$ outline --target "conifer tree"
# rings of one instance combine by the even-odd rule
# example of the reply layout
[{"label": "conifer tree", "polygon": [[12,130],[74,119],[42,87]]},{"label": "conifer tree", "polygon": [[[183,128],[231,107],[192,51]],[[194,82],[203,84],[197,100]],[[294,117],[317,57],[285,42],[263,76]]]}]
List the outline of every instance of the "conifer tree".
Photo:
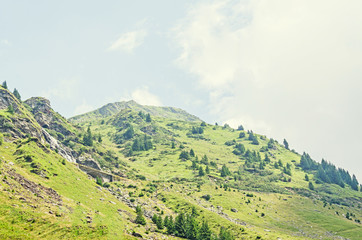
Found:
[{"label": "conifer tree", "polygon": [[240,124],[237,129],[237,130],[242,131],[240,130],[244,130],[244,127]]},{"label": "conifer tree", "polygon": [[164,223],[161,215],[159,215],[156,219],[156,225],[158,229],[163,229],[164,227]]},{"label": "conifer tree", "polygon": [[140,206],[137,206],[136,209],[137,216],[135,220],[135,221],[137,224],[146,225],[146,221],[143,215],[143,212]]},{"label": "conifer tree", "polygon": [[195,154],[193,149],[191,149],[189,154],[191,158],[192,157],[195,157]]},{"label": "conifer tree", "polygon": [[152,120],[150,115],[149,112],[146,116],[146,122],[151,122]]},{"label": "conifer tree", "polygon": [[84,134],[83,139],[83,144],[87,146],[93,146],[93,139],[92,134],[90,128],[91,127],[88,127],[87,132]]},{"label": "conifer tree", "polygon": [[187,236],[186,235],[186,221],[184,213],[180,213],[175,219],[175,230],[176,236],[183,237]]},{"label": "conifer tree", "polygon": [[210,172],[210,170],[208,166],[206,166],[205,172],[207,173],[205,174],[209,174]]},{"label": "conifer tree", "polygon": [[199,176],[201,176],[201,177],[205,175],[205,173],[202,166],[200,166],[199,169]]},{"label": "conifer tree", "polygon": [[199,231],[199,225],[195,218],[191,215],[188,215],[186,220],[187,222],[186,232],[186,236],[185,236],[187,239],[196,240],[198,239]]},{"label": "conifer tree", "polygon": [[174,217],[170,216],[167,221],[167,224],[165,220],[165,225],[167,229],[167,233],[170,234],[174,234],[175,232],[175,225],[173,219],[173,218]]},{"label": "conifer tree", "polygon": [[286,139],[284,139],[283,142],[284,145],[287,150],[289,150],[289,145]]},{"label": "conifer tree", "polygon": [[6,89],[8,89],[7,84],[7,82],[5,80],[2,84],[2,87]]},{"label": "conifer tree", "polygon": [[207,222],[205,221],[204,221],[201,226],[199,233],[199,239],[202,240],[211,240],[212,238],[212,233],[209,227]]},{"label": "conifer tree", "polygon": [[15,87],[13,93],[16,98],[20,101],[21,101],[21,97],[20,94],[16,88]]},{"label": "conifer tree", "polygon": [[305,181],[309,181],[309,177],[308,174],[305,174]]}]

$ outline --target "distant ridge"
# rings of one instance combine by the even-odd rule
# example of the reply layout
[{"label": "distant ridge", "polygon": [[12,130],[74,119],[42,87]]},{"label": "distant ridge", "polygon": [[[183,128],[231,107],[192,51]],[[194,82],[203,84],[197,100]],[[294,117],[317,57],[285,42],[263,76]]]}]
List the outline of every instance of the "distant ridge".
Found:
[{"label": "distant ridge", "polygon": [[81,122],[96,118],[103,118],[111,116],[118,113],[124,109],[130,109],[136,111],[143,111],[144,113],[148,113],[153,116],[167,118],[176,120],[191,121],[191,122],[196,121],[202,121],[199,118],[179,108],[169,107],[150,106],[144,105],[139,104],[133,100],[129,100],[131,101],[126,101],[111,103],[105,105],[100,108],[90,112],[72,117],[69,120],[73,122]]}]

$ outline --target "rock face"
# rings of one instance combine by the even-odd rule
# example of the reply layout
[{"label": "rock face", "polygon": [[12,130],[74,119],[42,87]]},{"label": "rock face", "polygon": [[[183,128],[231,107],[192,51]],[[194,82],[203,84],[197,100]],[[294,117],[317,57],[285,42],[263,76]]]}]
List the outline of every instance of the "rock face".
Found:
[{"label": "rock face", "polygon": [[0,88],[0,110],[4,110],[8,109],[9,105],[13,105],[14,115],[0,115],[0,131],[8,134],[13,138],[18,138],[35,137],[43,144],[49,144],[52,150],[57,150],[60,155],[70,162],[76,162],[75,158],[73,157],[72,150],[66,147],[44,130],[44,128],[49,128],[55,131],[68,135],[72,133],[61,125],[62,117],[55,114],[51,108],[48,100],[43,98],[32,98],[24,102],[30,107],[31,113],[35,116],[33,117],[18,99],[6,89]]},{"label": "rock face", "polygon": [[17,98],[8,91],[6,89],[0,88],[0,110],[6,110],[10,104],[13,106],[15,114],[16,113],[20,113],[19,105],[21,104]]},{"label": "rock face", "polygon": [[6,89],[0,88],[0,110],[4,110],[8,109],[9,105],[12,105],[14,112],[14,116],[6,116],[0,115],[0,131],[6,133],[10,134],[14,138],[24,138],[28,136],[35,137],[41,139],[42,137],[42,133],[41,128],[37,125],[35,120],[29,116],[25,114],[26,109],[22,105],[20,101],[12,94]]},{"label": "rock face", "polygon": [[25,105],[26,103],[31,109],[31,111],[34,116],[34,117],[39,124],[42,128],[50,129],[62,134],[64,136],[72,135],[72,132],[67,129],[66,126],[66,121],[63,117],[56,113],[54,111],[51,107],[50,104],[49,100],[46,99],[41,97],[33,97],[25,101]]},{"label": "rock face", "polygon": [[90,167],[97,170],[101,170],[101,168],[99,164],[94,160],[90,158],[79,157],[77,160],[77,163],[83,165],[88,166],[86,167]]}]

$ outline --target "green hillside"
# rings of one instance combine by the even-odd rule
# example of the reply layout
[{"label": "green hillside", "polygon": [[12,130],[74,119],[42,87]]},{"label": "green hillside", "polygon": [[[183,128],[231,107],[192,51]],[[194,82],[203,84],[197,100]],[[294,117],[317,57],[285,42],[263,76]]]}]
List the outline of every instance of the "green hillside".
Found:
[{"label": "green hillside", "polygon": [[245,130],[240,126],[238,130],[227,126],[210,125],[180,109],[161,107],[142,106],[133,101],[109,104],[95,111],[66,120],[53,110],[46,99],[33,98],[22,103],[11,93],[0,87],[0,179],[0,239],[201,239],[360,239],[362,214],[361,208],[362,196],[361,187],[354,175],[326,161],[316,162],[306,153],[300,154],[288,148],[288,144],[281,144],[271,138]]},{"label": "green hillside", "polygon": [[165,118],[182,120],[189,121],[201,121],[197,116],[192,115],[181,109],[172,107],[165,107],[149,106],[141,105],[132,100],[125,102],[127,101],[120,102],[110,103],[94,111],[73,117],[68,120],[75,123],[80,122],[91,120],[100,119],[98,118],[108,117],[118,113],[122,110],[126,109],[130,109],[136,111],[142,111],[146,113],[152,114],[153,116],[157,116]]}]

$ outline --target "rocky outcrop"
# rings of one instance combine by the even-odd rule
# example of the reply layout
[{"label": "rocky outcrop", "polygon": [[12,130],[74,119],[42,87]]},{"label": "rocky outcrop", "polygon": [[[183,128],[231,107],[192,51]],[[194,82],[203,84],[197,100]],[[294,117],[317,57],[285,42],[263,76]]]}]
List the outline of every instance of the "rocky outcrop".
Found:
[{"label": "rocky outcrop", "polygon": [[77,162],[78,164],[86,166],[97,170],[101,170],[101,169],[100,165],[96,161],[91,158],[79,157],[77,160]]},{"label": "rocky outcrop", "polygon": [[35,118],[31,114],[15,96],[6,89],[0,88],[0,110],[7,110],[10,104],[14,110],[14,114],[10,114],[0,115],[0,132],[6,133],[13,138],[21,138],[33,137],[38,139],[41,144],[49,144],[51,149],[56,151],[69,162],[76,162],[71,149],[66,147],[42,128],[50,127],[54,127],[53,129],[58,132],[62,129],[64,134],[66,132],[63,127],[55,127],[59,125],[54,123],[55,116],[54,112],[51,108],[48,100],[43,98],[32,98],[27,101],[27,105],[31,108]]},{"label": "rocky outcrop", "polygon": [[23,102],[31,108],[31,111],[34,116],[34,117],[39,124],[42,128],[50,129],[62,134],[64,136],[72,135],[73,133],[68,129],[67,128],[67,124],[65,119],[59,114],[55,112],[54,111],[51,107],[50,102],[49,100],[41,97],[33,97]]},{"label": "rocky outcrop", "polygon": [[41,128],[37,125],[35,120],[30,116],[26,114],[26,110],[18,99],[11,93],[7,89],[0,88],[0,110],[7,110],[11,104],[13,108],[15,113],[9,113],[4,115],[0,115],[0,132],[8,133],[11,137],[16,138],[35,137],[41,139],[42,137],[42,133]]},{"label": "rocky outcrop", "polygon": [[21,105],[20,101],[12,94],[7,90],[2,88],[0,88],[0,110],[6,110],[11,104],[14,109],[14,112],[17,113],[21,113],[20,105]]}]

